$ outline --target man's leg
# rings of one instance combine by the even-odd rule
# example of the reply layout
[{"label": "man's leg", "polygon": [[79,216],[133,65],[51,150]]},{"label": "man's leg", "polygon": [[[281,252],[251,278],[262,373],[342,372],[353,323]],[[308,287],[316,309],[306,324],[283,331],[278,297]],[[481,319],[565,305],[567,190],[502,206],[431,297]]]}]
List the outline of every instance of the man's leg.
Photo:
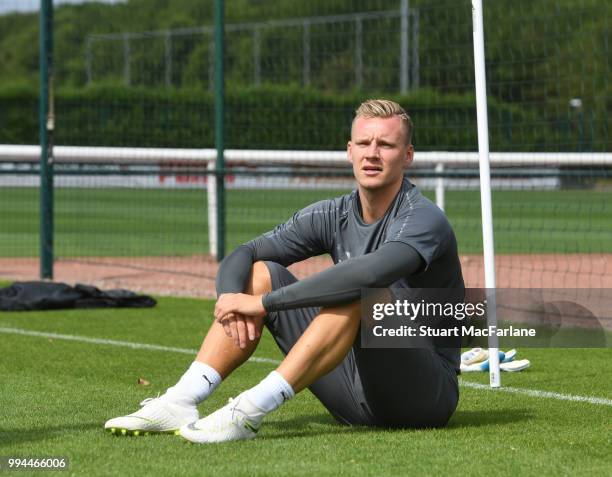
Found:
[{"label": "man's leg", "polygon": [[364,394],[373,415],[375,424],[386,427],[404,427],[423,428],[440,427],[445,425],[454,412],[458,403],[459,393],[456,371],[450,363],[432,349],[412,348],[383,349],[377,348],[362,348],[357,341],[354,350],[358,373],[363,384]]},{"label": "man's leg", "polygon": [[[270,374],[257,385],[243,393],[245,399],[249,404],[240,408],[245,411],[248,407],[254,411],[248,413],[252,427],[258,428],[264,416],[273,411],[296,394],[308,386],[328,410],[341,422],[351,424],[365,424],[370,422],[367,409],[362,403],[360,387],[356,379],[352,358],[346,356],[353,344],[359,325],[359,303],[341,306],[320,309],[297,339],[278,368]],[[287,319],[295,318],[294,314]]]},{"label": "man's leg", "polygon": [[[183,401],[194,406],[206,399],[220,383],[224,379],[236,368],[247,361],[258,345],[263,325],[263,318],[256,318],[254,322],[256,330],[256,337],[253,341],[247,340],[245,348],[240,348],[235,340],[227,336],[222,325],[214,321],[209,329],[193,364],[175,385],[167,391],[166,396],[175,401]],[[253,294],[262,294],[271,291],[271,279],[268,269],[261,261],[252,266],[251,273],[244,293]],[[244,322],[240,320],[233,320],[230,325],[235,331],[238,326],[244,328]],[[241,329],[242,335],[246,335],[246,329]]]},{"label": "man's leg", "polygon": [[[242,349],[236,345],[233,339],[227,336],[222,325],[215,321],[211,326],[205,338],[195,360],[206,364],[217,370],[224,380],[231,372],[245,362],[252,354],[258,345],[265,318],[259,318],[255,320],[257,336],[253,341],[247,340],[246,347]],[[269,271],[264,262],[256,262],[253,266],[245,293],[253,295],[260,295],[272,291],[272,283]],[[243,326],[242,322],[232,324],[232,326]]]},{"label": "man's leg", "polygon": [[[314,393],[339,421],[349,424],[366,424],[372,422],[366,406],[361,398],[362,394],[352,355],[347,356],[355,340],[360,321],[360,304],[350,304],[341,306],[321,309],[313,308],[283,311],[269,314],[266,323],[283,352],[287,355],[279,367],[257,385],[241,394],[227,405],[203,419],[181,428],[180,434],[187,439],[198,443],[227,441],[254,438],[264,416],[275,409],[296,393],[309,386]],[[268,262],[272,278],[273,288],[288,285],[296,280],[285,268],[277,264]]]},{"label": "man's leg", "polygon": [[[133,434],[152,432],[174,432],[183,425],[197,420],[199,417],[196,406],[213,392],[223,379],[248,359],[257,346],[263,325],[263,319],[257,319],[255,323],[258,337],[253,341],[247,341],[247,346],[241,349],[226,335],[222,325],[215,321],[211,326],[196,357],[196,359],[175,385],[170,388],[160,398],[142,401],[142,409],[132,414],[106,421],[105,428],[114,433]],[[271,278],[267,267],[261,262],[253,265],[245,293],[262,294],[271,290]]]},{"label": "man's leg", "polygon": [[[451,363],[432,349],[390,349],[362,348],[357,334],[359,329],[361,311],[360,306],[349,305],[330,309],[310,309],[311,317],[296,319],[295,314],[304,310],[287,310],[270,317],[267,324],[277,342],[287,357],[277,369],[293,387],[297,393],[307,385],[338,421],[349,424],[376,425],[388,427],[437,427],[445,425],[456,409],[459,395],[456,371]],[[276,283],[279,276],[285,276],[281,266],[271,264],[273,287],[290,285],[292,279],[285,277],[285,282]],[[352,345],[341,364],[328,374],[324,374],[342,354],[347,345]],[[328,348],[329,343],[337,345],[335,349]],[[349,340],[350,335],[357,339]]]},{"label": "man's leg", "polygon": [[[444,425],[456,407],[458,395],[456,375],[451,365],[433,351],[417,349],[403,350],[362,350],[355,338],[360,325],[360,306],[353,304],[331,308],[310,308],[269,313],[266,323],[280,347],[287,356],[278,369],[256,386],[243,393],[231,403],[203,419],[181,429],[182,436],[195,442],[217,442],[253,438],[264,416],[282,404],[286,398],[285,390],[290,389],[290,396],[308,386],[339,421],[349,424],[379,425],[397,427],[430,427]],[[266,263],[270,269],[273,289],[292,283],[295,279],[284,267],[273,263]],[[261,401],[271,406],[260,406]]]},{"label": "man's leg", "polygon": [[292,348],[280,365],[277,370],[288,382],[296,393],[311,385],[318,379],[331,371],[345,358],[355,339],[360,321],[360,302],[328,308],[322,308],[318,314]]},{"label": "man's leg", "polygon": [[[341,408],[337,410],[337,405],[347,406],[347,397],[361,402],[362,412],[358,418],[351,417],[347,422],[390,427],[443,427],[455,411],[459,397],[456,371],[450,363],[431,349],[363,349],[356,336],[359,329],[361,308],[359,303],[331,308],[323,308],[291,349],[277,370],[291,385],[296,393],[308,386],[322,390],[320,399],[337,418],[347,411]],[[345,380],[336,378],[331,383],[322,383],[322,377],[344,359],[343,365],[353,373],[354,383],[340,397],[336,394]]]},{"label": "man's leg", "polygon": [[[338,422],[349,425],[364,425],[373,424],[372,416],[365,399],[359,375],[357,369],[353,350],[351,347],[337,366],[325,374],[325,369],[319,378],[312,381],[312,377],[304,376],[304,380],[300,383],[295,377],[300,374],[300,366],[297,361],[283,362],[279,371],[287,374],[287,378],[299,391],[306,385]],[[309,307],[291,310],[283,310],[271,313],[267,317],[265,323],[284,355],[289,355],[297,342],[306,332],[310,328],[310,324],[320,315],[322,311],[335,313],[331,309],[323,310],[319,307]],[[273,262],[266,262],[272,278],[272,288],[277,289],[298,281],[285,267]],[[357,330],[347,329],[342,338],[347,338]],[[329,363],[312,363],[317,367],[330,368]],[[308,334],[315,332],[314,327]],[[305,381],[312,383],[307,385]]]}]

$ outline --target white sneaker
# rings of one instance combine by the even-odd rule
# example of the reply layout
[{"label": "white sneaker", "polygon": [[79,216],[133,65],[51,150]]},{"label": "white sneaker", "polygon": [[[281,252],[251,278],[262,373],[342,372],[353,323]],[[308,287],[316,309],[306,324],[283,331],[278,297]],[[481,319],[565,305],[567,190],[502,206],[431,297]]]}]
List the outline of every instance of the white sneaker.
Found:
[{"label": "white sneaker", "polygon": [[229,400],[228,404],[209,415],[197,421],[181,427],[179,432],[182,437],[194,443],[212,443],[251,439],[256,437],[260,424],[265,412],[253,405],[242,392],[238,397]]},{"label": "white sneaker", "polygon": [[508,363],[512,362],[515,358],[517,353],[517,350],[516,349],[512,349],[506,352],[505,351],[505,356],[502,362],[503,363]]},{"label": "white sneaker", "polygon": [[517,372],[522,371],[530,367],[531,362],[527,359],[521,359],[523,360],[518,360],[510,362],[505,362],[500,364],[500,368],[502,371],[513,372]]},{"label": "white sneaker", "polygon": [[484,349],[477,347],[479,348],[474,348],[461,354],[461,364],[468,366],[473,364],[480,363],[488,359],[488,350]]},{"label": "white sneaker", "polygon": [[182,426],[199,418],[197,407],[186,406],[168,401],[162,397],[146,399],[139,404],[143,407],[136,412],[129,415],[115,418],[108,420],[105,424],[104,428],[114,434],[129,435],[147,435],[151,433],[172,433],[178,436],[178,429]]}]

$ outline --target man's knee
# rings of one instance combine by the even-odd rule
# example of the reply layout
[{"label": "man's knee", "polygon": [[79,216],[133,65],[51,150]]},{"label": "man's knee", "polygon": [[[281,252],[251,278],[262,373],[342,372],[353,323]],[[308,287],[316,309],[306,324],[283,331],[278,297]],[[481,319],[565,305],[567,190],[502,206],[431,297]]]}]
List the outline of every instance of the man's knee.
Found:
[{"label": "man's knee", "polygon": [[252,265],[250,278],[247,285],[246,293],[254,295],[261,295],[270,292],[272,289],[272,280],[270,272],[264,261],[257,261]]}]

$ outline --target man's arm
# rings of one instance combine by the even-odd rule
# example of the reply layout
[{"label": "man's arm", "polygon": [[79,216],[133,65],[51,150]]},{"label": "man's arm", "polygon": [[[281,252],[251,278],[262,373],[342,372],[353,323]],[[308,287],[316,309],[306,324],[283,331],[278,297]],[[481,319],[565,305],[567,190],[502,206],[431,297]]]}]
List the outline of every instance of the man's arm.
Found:
[{"label": "man's arm", "polygon": [[223,260],[219,269],[216,280],[217,296],[227,293],[242,293],[249,276],[252,264],[257,261],[273,261],[285,266],[310,257],[328,253],[332,248],[334,218],[337,211],[337,206],[333,200],[324,200],[316,203],[297,212],[291,219],[277,227],[273,230],[239,247]]},{"label": "man's arm", "polygon": [[388,242],[372,253],[345,261],[310,277],[274,291],[263,296],[253,296],[229,292],[220,297],[215,308],[215,318],[220,319],[229,314],[239,314],[259,316],[272,311],[310,306],[334,306],[361,299],[361,288],[386,287],[401,278],[415,273],[423,269],[425,262],[414,248],[402,242]]},{"label": "man's arm", "polygon": [[388,242],[374,252],[342,262],[319,273],[290,285],[271,292],[264,296],[262,302],[266,312],[310,306],[334,306],[361,299],[361,288],[367,288],[386,287],[401,278],[415,273],[423,269],[425,265],[425,261],[413,247],[401,242]]},{"label": "man's arm", "polygon": [[[251,341],[258,336],[252,318],[265,315],[265,310],[261,302],[261,296],[254,296],[243,294],[253,265],[256,261],[271,260],[286,266],[310,256],[319,255],[325,251],[331,241],[328,233],[322,233],[317,237],[314,225],[322,226],[321,221],[326,219],[325,214],[298,213],[288,222],[278,227],[273,231],[239,247],[222,261],[216,277],[216,287],[218,300],[215,309],[215,317],[223,326],[227,335],[234,338],[237,345],[243,348],[246,343],[246,330]],[[237,332],[232,332],[232,327],[236,328]],[[312,218],[319,220],[317,224]]]},{"label": "man's arm", "polygon": [[218,297],[226,293],[243,293],[253,264],[256,260],[257,254],[253,242],[249,242],[238,247],[221,262],[216,278],[216,289]]},{"label": "man's arm", "polygon": [[[243,290],[239,281],[219,279],[218,291],[222,292],[216,304],[214,315],[223,325],[227,335],[234,338],[242,348],[246,342],[246,330],[251,341],[256,338],[253,325],[246,317],[263,316],[266,312],[308,306],[333,306],[358,300],[361,296],[361,289],[369,287],[384,287],[403,277],[413,274],[423,269],[425,262],[418,252],[409,245],[399,242],[391,242],[382,246],[375,252],[343,262],[311,277],[274,291],[262,297],[230,292],[234,289]],[[235,257],[229,261],[237,264],[241,261],[249,265],[242,268],[249,271],[252,256],[247,247],[243,250],[237,251]],[[230,322],[238,320],[244,323],[237,333],[232,333]]]}]

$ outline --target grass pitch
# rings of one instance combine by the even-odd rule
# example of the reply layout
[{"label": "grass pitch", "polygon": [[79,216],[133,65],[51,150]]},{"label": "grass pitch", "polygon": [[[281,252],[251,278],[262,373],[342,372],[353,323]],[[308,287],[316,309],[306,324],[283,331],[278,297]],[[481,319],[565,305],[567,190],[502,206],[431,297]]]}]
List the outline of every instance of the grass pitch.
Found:
[{"label": "grass pitch", "polygon": [[[106,188],[58,188],[55,192],[55,255],[59,257],[108,256],[182,256],[208,253],[207,199],[205,190],[189,190]],[[606,192],[593,190],[506,190],[492,192],[496,253],[612,253],[612,205]],[[347,190],[231,190],[227,190],[227,234],[226,249],[230,250],[285,221],[301,208],[316,201],[345,194]],[[4,225],[0,231],[0,257],[37,256],[39,247],[39,201],[37,188],[1,188],[0,193],[0,214]],[[479,191],[446,191],[446,213],[455,231],[462,254],[480,253],[483,247]],[[433,192],[424,192],[433,200]]]},{"label": "grass pitch", "polygon": [[[612,350],[552,350],[520,349],[519,355],[531,359],[533,367],[526,372],[503,376],[503,386],[603,398],[607,404],[576,402],[461,386],[460,406],[446,429],[426,430],[389,430],[338,426],[309,392],[302,393],[265,420],[258,438],[253,441],[204,446],[193,445],[175,436],[113,437],[101,428],[107,418],[135,411],[139,402],[170,387],[194,358],[188,353],[135,348],[5,332],[9,328],[197,350],[211,320],[212,301],[189,299],[161,298],[156,308],[145,310],[80,310],[0,314],[0,339],[2,346],[0,400],[0,455],[40,457],[60,455],[70,458],[70,475],[446,475],[610,475],[612,468],[611,442]],[[200,409],[201,414],[212,411],[249,386],[253,385],[275,367],[271,363],[251,362],[239,368]],[[255,356],[276,359],[282,357],[266,332]],[[464,382],[487,383],[488,374],[462,376]],[[149,386],[137,385],[139,377],[151,381]]]}]

